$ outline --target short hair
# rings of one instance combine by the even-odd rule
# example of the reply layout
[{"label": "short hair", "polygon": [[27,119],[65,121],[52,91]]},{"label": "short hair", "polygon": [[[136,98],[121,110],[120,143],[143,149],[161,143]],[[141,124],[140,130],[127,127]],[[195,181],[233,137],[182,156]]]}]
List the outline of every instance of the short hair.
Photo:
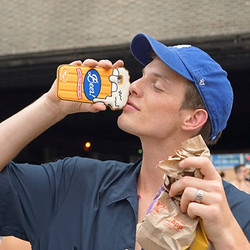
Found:
[{"label": "short hair", "polygon": [[[187,80],[187,85],[184,99],[181,109],[203,109],[207,111],[204,103],[197,89],[193,83],[191,81]],[[204,140],[207,145],[212,145],[216,144],[220,137],[221,137],[222,131],[218,134],[217,138],[214,140],[209,139],[211,134],[212,129],[211,124],[209,117],[208,118],[206,122],[201,129],[199,133],[200,133]]]},{"label": "short hair", "polygon": [[239,164],[235,166],[234,169],[235,173],[239,172],[241,167],[245,167],[245,165],[243,164]]}]

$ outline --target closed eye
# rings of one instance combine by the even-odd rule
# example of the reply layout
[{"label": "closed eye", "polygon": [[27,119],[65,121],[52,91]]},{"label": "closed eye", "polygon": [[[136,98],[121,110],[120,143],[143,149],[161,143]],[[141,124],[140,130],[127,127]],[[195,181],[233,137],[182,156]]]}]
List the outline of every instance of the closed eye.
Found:
[{"label": "closed eye", "polygon": [[153,82],[152,85],[155,91],[160,92],[164,92],[164,89],[159,82]]},{"label": "closed eye", "polygon": [[154,85],[154,89],[159,92],[162,92],[163,90],[157,87],[155,86],[157,85]]},{"label": "closed eye", "polygon": [[158,92],[165,92],[166,90],[166,83],[167,79],[162,77],[160,74],[156,73],[150,73],[146,74],[146,70],[143,69],[142,72],[142,78],[146,78],[147,80],[151,85],[154,90]]}]

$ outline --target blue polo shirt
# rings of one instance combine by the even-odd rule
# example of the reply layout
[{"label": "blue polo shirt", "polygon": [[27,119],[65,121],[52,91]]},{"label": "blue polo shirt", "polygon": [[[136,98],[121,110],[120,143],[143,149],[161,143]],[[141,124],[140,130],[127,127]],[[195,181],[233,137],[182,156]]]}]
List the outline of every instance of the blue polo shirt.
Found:
[{"label": "blue polo shirt", "polygon": [[[140,162],[134,163],[125,163],[114,161],[102,161],[77,157],[41,165],[17,164],[11,162],[0,174],[0,235],[12,235],[30,241],[34,250],[117,250],[134,249],[138,211],[137,180],[140,169]],[[235,216],[246,235],[250,238],[250,215],[249,211],[250,203],[249,195],[237,190],[231,184],[224,182],[225,189],[229,203]]]}]

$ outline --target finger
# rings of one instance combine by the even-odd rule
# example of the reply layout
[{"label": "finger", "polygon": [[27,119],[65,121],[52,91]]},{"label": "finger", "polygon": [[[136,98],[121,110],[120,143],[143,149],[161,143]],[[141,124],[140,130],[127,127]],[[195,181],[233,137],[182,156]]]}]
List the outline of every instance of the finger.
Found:
[{"label": "finger", "polygon": [[83,66],[96,67],[98,65],[98,61],[97,61],[93,59],[85,59],[82,64]]},{"label": "finger", "polygon": [[98,66],[106,69],[110,69],[113,68],[113,65],[111,61],[106,59],[101,60],[99,61]]},{"label": "finger", "polygon": [[182,168],[196,168],[200,170],[203,175],[203,179],[213,180],[216,179],[220,179],[220,175],[218,173],[210,160],[206,157],[190,157],[186,158],[179,163],[179,167]]},{"label": "finger", "polygon": [[106,109],[106,108],[105,104],[101,102],[98,102],[91,105],[91,107],[92,111],[90,112],[94,112],[105,111]]},{"label": "finger", "polygon": [[[225,214],[228,212],[226,211],[221,211],[220,207],[215,204],[210,205],[206,205],[201,203],[191,202],[188,207],[187,214],[192,218],[200,217],[203,221],[205,226],[206,222],[204,221],[206,221],[213,224],[217,221],[217,222],[223,218],[223,214]],[[230,212],[230,209],[229,210]]]},{"label": "finger", "polygon": [[206,219],[208,214],[210,213],[209,208],[210,207],[201,203],[191,202],[188,207],[187,212],[188,216],[194,219],[198,217],[201,217],[202,219]]},{"label": "finger", "polygon": [[77,60],[72,62],[68,65],[76,65],[81,66],[82,65],[82,61],[81,60]]},{"label": "finger", "polygon": [[[96,113],[100,111],[104,111],[106,110],[106,106],[102,103],[100,102],[98,103],[88,104],[89,106],[88,105],[88,109],[87,111],[89,112]],[[86,106],[84,109],[84,112],[86,112]]]},{"label": "finger", "polygon": [[196,197],[196,193],[197,189],[189,187],[185,189],[181,197],[180,205],[181,209],[181,210],[183,213],[187,212],[188,204],[189,206],[190,202],[195,202]]},{"label": "finger", "polygon": [[194,188],[201,188],[205,190],[206,190],[206,186],[204,182],[201,182],[201,179],[193,177],[186,176],[178,180],[173,183],[172,184],[170,188],[169,195],[170,197],[174,197],[175,196],[179,193],[183,192],[185,189],[189,187]]},{"label": "finger", "polygon": [[197,189],[201,189],[207,192],[217,192],[219,193],[223,191],[223,187],[221,179],[217,180],[206,180],[198,178],[188,176],[184,176],[184,177],[176,181],[172,184],[169,192],[169,196],[172,197],[176,196],[178,193],[182,192],[188,187],[196,188]]},{"label": "finger", "polygon": [[113,68],[122,67],[124,66],[124,62],[121,60],[116,61],[113,65]]},{"label": "finger", "polygon": [[75,108],[71,113],[88,112],[97,113],[97,112],[106,110],[106,106],[102,103],[101,102],[97,103],[82,103],[78,102],[76,103],[75,104]]},{"label": "finger", "polygon": [[182,195],[180,203],[181,211],[185,213],[186,212],[187,212],[188,205],[192,202],[202,203],[207,205],[212,203],[213,202],[213,198],[209,192],[203,191],[203,196],[201,201],[198,201],[197,198],[197,190],[199,189],[191,187],[187,187],[184,191]]}]

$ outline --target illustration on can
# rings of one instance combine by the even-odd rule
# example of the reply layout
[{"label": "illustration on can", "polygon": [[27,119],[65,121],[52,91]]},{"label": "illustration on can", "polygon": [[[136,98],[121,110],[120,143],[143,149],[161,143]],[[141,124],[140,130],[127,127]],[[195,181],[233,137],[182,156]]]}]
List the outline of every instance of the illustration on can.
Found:
[{"label": "illustration on can", "polygon": [[128,71],[123,67],[116,68],[112,69],[106,69],[98,67],[92,68],[87,66],[65,65],[60,65],[57,70],[57,95],[60,99],[74,101],[87,102],[89,103],[102,102],[106,105],[110,106],[112,110],[121,109],[126,105],[128,99],[129,93],[130,79]]}]

